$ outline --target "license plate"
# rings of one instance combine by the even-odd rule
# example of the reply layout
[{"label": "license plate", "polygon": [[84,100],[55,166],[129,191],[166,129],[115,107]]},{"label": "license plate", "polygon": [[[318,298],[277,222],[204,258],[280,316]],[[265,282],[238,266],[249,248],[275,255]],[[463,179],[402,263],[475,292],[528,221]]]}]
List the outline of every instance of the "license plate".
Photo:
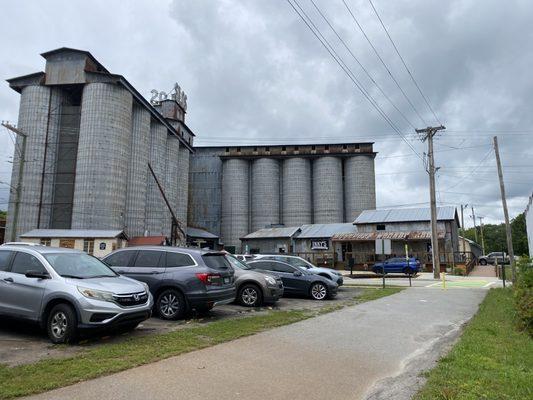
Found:
[{"label": "license plate", "polygon": [[224,279],[224,283],[226,284],[230,283],[230,278],[229,277],[225,277]]}]

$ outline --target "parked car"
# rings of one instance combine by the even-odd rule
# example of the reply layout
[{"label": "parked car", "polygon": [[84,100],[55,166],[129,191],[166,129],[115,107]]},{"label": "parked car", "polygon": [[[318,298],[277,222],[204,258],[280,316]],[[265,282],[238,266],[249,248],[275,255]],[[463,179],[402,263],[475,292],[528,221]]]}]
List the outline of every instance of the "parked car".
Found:
[{"label": "parked car", "polygon": [[76,250],[39,246],[22,246],[15,245],[0,247],[0,314],[30,320],[40,323],[53,343],[67,343],[73,341],[80,329],[120,326],[127,329],[133,329],[141,322],[150,317],[153,299],[149,292],[147,285],[129,278],[120,276],[98,259]]},{"label": "parked car", "polygon": [[[510,258],[508,254],[505,254],[505,259],[504,257],[504,253],[502,252],[491,252],[484,256],[480,256],[478,260],[479,264],[482,265],[492,264],[493,265],[502,263],[502,259],[504,258],[504,262],[505,264],[509,264],[510,262]],[[515,261],[519,259],[519,257],[515,256]]]},{"label": "parked car", "polygon": [[118,273],[146,283],[155,299],[154,310],[162,319],[172,320],[182,318],[192,309],[202,313],[208,311],[217,305],[231,303],[235,298],[234,270],[226,259],[224,253],[214,251],[186,248],[158,246],[141,246],[117,250],[102,259]]},{"label": "parked car", "polygon": [[238,260],[246,262],[251,261],[255,258],[255,256],[250,254],[235,254],[234,257],[236,257]]},{"label": "parked car", "polygon": [[408,262],[406,258],[399,257],[397,258],[391,258],[383,262],[379,262],[374,264],[372,268],[373,272],[377,274],[388,273],[403,273],[407,275],[414,275],[420,271],[420,261],[413,257],[409,258]]},{"label": "parked car", "polygon": [[338,289],[338,285],[329,279],[309,272],[281,261],[265,259],[259,259],[247,263],[250,267],[273,274],[280,277],[283,282],[284,288],[284,293],[309,297],[316,300],[322,300],[335,297]]},{"label": "parked car", "polygon": [[308,261],[302,258],[297,256],[281,255],[255,255],[254,260],[263,259],[276,260],[284,262],[317,275],[323,276],[335,282],[340,286],[344,285],[343,284],[343,278],[342,274],[335,270],[329,268],[317,267]]},{"label": "parked car", "polygon": [[249,307],[255,307],[260,306],[266,303],[273,303],[279,300],[283,295],[284,290],[283,283],[280,277],[262,271],[256,270],[239,260],[233,255],[227,254],[227,259],[234,269],[235,273],[236,299],[241,305]]}]

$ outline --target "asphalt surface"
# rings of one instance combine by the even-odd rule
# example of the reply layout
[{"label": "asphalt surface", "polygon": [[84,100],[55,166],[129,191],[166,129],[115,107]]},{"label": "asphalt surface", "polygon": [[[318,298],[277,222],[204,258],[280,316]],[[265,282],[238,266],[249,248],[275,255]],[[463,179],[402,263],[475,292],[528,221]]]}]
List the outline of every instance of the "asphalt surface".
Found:
[{"label": "asphalt surface", "polygon": [[448,349],[460,333],[462,325],[473,316],[486,293],[486,289],[443,290],[439,289],[412,288],[397,294],[248,337],[90,381],[80,383],[32,397],[36,399],[92,399],[96,398],[115,399],[223,399],[256,398],[283,399],[408,399],[422,383],[420,372],[433,366],[435,361]]}]

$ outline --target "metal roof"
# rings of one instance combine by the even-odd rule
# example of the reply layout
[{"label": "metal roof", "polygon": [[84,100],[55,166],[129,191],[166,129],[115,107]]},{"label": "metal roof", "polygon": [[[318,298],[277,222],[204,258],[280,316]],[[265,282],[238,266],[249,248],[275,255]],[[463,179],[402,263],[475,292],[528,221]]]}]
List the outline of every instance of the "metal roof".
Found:
[{"label": "metal roof", "polygon": [[[367,210],[365,210],[359,215],[354,222],[354,224],[386,223],[395,222],[406,222],[427,221],[431,221],[431,215],[430,208],[406,208],[404,209]],[[452,206],[448,206],[444,207],[437,207],[437,220],[458,220],[456,208]]]},{"label": "metal roof", "polygon": [[186,229],[187,236],[196,238],[211,239],[217,239],[220,238],[216,235],[206,230],[198,228],[188,227]]},{"label": "metal roof", "polygon": [[22,238],[115,238],[121,236],[127,238],[126,234],[120,230],[92,230],[58,229],[34,229],[19,236]]},{"label": "metal roof", "polygon": [[[335,241],[373,241],[377,239],[404,240],[431,240],[431,232],[427,231],[401,231],[397,232],[391,231],[375,231],[373,232],[361,232],[338,234],[333,235],[332,240]],[[440,231],[437,233],[438,239],[445,239],[445,232]]]},{"label": "metal roof", "polygon": [[300,231],[300,227],[278,227],[276,228],[268,228],[260,229],[245,236],[240,240],[261,239],[288,238],[292,238],[296,233]]},{"label": "metal roof", "polygon": [[334,234],[347,233],[352,233],[356,232],[357,228],[351,223],[334,223],[330,224],[309,224],[301,226],[301,233],[296,236],[296,239],[319,238],[331,238]]}]

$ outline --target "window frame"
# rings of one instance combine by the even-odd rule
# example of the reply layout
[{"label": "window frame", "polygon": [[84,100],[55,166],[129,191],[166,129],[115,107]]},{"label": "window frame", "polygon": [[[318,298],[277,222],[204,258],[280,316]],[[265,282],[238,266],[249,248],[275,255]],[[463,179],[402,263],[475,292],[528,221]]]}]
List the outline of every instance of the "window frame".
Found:
[{"label": "window frame", "polygon": [[10,261],[10,267],[8,271],[5,271],[12,273],[20,275],[24,275],[29,271],[37,271],[37,270],[32,269],[28,269],[27,271],[23,273],[14,271],[13,269],[15,262],[16,259],[19,254],[22,254],[26,256],[33,257],[41,265],[42,269],[41,271],[38,271],[43,273],[49,274],[49,272],[43,262],[36,256],[30,253],[25,252],[21,251],[14,251],[15,254],[12,257]]},{"label": "window frame", "polygon": [[[165,257],[163,262],[162,263],[163,255],[164,251],[158,250],[138,250],[134,260],[131,262],[129,267],[134,269],[141,268],[165,268],[166,261],[166,257]],[[158,261],[156,265],[146,266],[137,266],[136,264],[143,252],[146,253],[146,252],[150,252],[159,253],[159,257]]]},{"label": "window frame", "polygon": [[9,257],[8,257],[5,269],[1,269],[1,266],[0,268],[0,272],[10,272],[11,270],[11,265],[16,251],[12,250],[1,250],[0,248],[0,253],[9,253]]},{"label": "window frame", "polygon": [[[176,251],[164,251],[165,255],[164,266],[166,268],[178,268],[191,267],[198,266],[198,265],[195,259],[190,254],[182,252]],[[192,264],[183,265],[177,266],[169,266],[168,263],[168,258],[169,254],[179,254],[179,255],[188,257],[192,263]]]},{"label": "window frame", "polygon": [[[136,250],[123,250],[118,252],[110,254],[102,260],[107,265],[112,268],[115,267],[129,267],[132,265],[132,261],[137,258],[136,257],[138,251]],[[124,265],[112,265],[108,264],[107,259],[114,256],[118,255],[119,254],[129,254],[128,264]]]}]

